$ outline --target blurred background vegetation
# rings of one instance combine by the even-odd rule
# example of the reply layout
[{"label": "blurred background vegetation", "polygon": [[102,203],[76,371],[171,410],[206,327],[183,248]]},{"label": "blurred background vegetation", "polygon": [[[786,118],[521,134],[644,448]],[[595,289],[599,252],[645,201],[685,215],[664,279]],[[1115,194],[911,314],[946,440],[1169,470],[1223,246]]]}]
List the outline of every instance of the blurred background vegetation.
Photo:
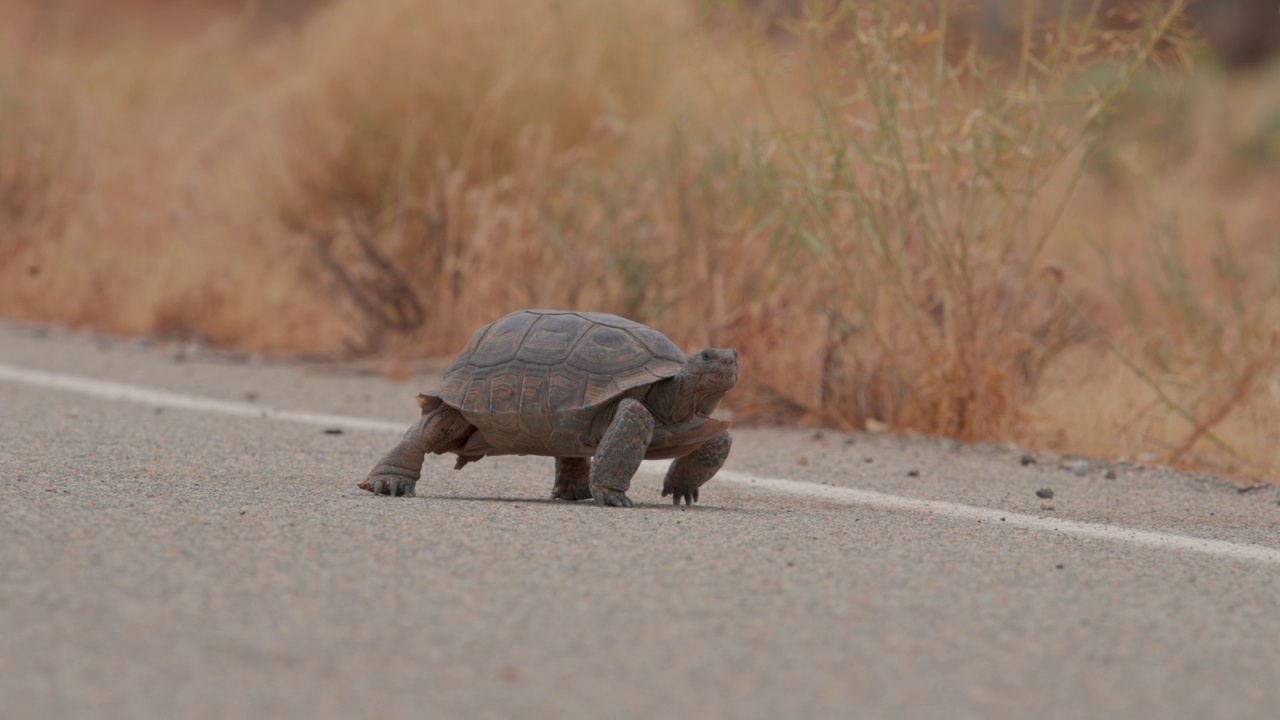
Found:
[{"label": "blurred background vegetation", "polygon": [[657,326],[685,346],[738,346],[744,379],[732,402],[739,420],[934,434],[1200,468],[1252,479],[1276,478],[1280,452],[1280,7],[1261,0],[1122,1],[654,0],[186,0],[0,0],[0,315],[129,335],[146,335],[286,354],[399,358],[455,353],[475,327],[516,307],[551,306],[617,312]]}]

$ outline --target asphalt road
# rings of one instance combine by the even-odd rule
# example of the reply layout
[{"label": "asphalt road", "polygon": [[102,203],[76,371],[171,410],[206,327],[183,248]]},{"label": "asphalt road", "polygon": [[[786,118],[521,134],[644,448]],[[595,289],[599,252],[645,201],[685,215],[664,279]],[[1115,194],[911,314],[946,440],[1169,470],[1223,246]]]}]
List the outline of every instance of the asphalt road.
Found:
[{"label": "asphalt road", "polygon": [[374,497],[354,486],[418,413],[412,395],[429,377],[402,384],[339,369],[197,355],[176,361],[172,347],[0,325],[0,705],[4,718],[445,717],[1275,718],[1280,706],[1280,493],[1143,467],[1087,465],[1044,455],[1025,466],[1014,447],[960,447],[936,440],[738,428],[725,474],[704,487],[700,505],[676,509],[658,496],[662,476],[648,466],[632,486],[633,510],[549,501],[552,464],[544,458],[490,458],[455,473],[448,458],[431,458],[416,498]]}]

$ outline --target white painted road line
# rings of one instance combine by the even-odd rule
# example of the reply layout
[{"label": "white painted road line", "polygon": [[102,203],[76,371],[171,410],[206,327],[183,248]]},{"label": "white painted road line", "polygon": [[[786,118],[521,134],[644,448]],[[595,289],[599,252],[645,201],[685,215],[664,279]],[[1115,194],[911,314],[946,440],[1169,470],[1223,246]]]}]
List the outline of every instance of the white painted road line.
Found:
[{"label": "white painted road line", "polygon": [[950,518],[972,519],[989,523],[1090,539],[1125,543],[1177,551],[1191,552],[1268,563],[1280,563],[1280,550],[1264,546],[1207,539],[1165,532],[1141,530],[1106,524],[1006,512],[1001,510],[898,496],[874,491],[773,478],[756,477],[742,472],[723,470],[716,477],[717,481],[726,480],[775,493],[825,499],[857,505],[878,507],[886,510],[933,514]]},{"label": "white painted road line", "polygon": [[[899,496],[861,489],[776,478],[758,477],[741,471],[721,470],[715,479],[757,489],[769,493],[821,499],[894,511],[930,514],[948,518],[976,520],[991,523],[993,527],[1017,527],[1041,532],[1183,552],[1190,552],[1247,561],[1280,564],[1280,549],[1111,525],[1006,512],[1001,510]],[[394,433],[403,433],[409,424],[341,415],[281,410],[252,403],[228,401],[114,382],[0,364],[0,381],[81,394],[102,399],[131,402],[151,406],[291,422],[327,427],[337,427]],[[640,471],[655,474],[665,473],[668,461],[644,461]]]},{"label": "white painted road line", "polygon": [[85,377],[55,373],[0,364],[0,380],[32,386],[77,393],[102,399],[125,401],[149,406],[217,413],[243,417],[270,419],[327,427],[340,426],[355,429],[403,433],[410,424],[347,416],[275,409],[255,403],[230,401],[167,391]]}]

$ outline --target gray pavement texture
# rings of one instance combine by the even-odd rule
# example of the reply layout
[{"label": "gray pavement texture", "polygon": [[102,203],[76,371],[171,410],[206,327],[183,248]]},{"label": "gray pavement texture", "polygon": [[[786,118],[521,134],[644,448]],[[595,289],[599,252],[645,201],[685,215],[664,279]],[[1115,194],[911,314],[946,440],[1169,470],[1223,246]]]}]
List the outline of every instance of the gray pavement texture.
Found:
[{"label": "gray pavement texture", "polygon": [[[1246,561],[758,491],[743,483],[710,482],[693,508],[675,508],[659,497],[661,475],[638,475],[628,510],[551,501],[552,462],[544,458],[488,458],[455,474],[449,458],[430,458],[416,498],[374,497],[354,487],[398,434],[355,429],[332,435],[315,426],[106,400],[0,381],[0,713],[6,718],[448,717],[1275,718],[1280,711],[1280,564]],[[797,430],[739,429],[727,468],[742,472],[1280,548],[1280,497],[1272,487],[1245,492],[1228,482],[1121,464],[1077,475],[1049,455],[1023,466],[1018,449]],[[421,376],[405,384],[324,367],[201,356],[178,362],[168,347],[7,324],[0,327],[0,362],[223,399],[411,423]]]}]

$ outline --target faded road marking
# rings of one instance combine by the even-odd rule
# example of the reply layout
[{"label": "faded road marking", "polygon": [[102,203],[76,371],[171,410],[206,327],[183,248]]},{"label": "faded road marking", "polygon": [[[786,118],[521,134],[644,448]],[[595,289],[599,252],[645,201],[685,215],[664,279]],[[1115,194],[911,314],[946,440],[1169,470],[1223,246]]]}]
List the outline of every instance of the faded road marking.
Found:
[{"label": "faded road marking", "polygon": [[0,363],[0,380],[32,386],[77,393],[102,399],[126,401],[156,407],[218,413],[236,416],[279,420],[326,427],[343,426],[356,429],[404,433],[409,424],[348,416],[276,409],[254,403],[230,401],[84,377],[23,368]]},{"label": "faded road marking", "polygon": [[[1050,533],[1058,533],[1071,536],[1270,563],[1280,563],[1280,550],[1264,546],[1208,539],[1166,532],[1142,530],[1107,524],[1023,514],[988,508],[899,496],[875,491],[774,478],[759,477],[736,471],[723,470],[715,476],[717,481],[727,481],[773,493],[823,499],[855,505],[876,507],[887,510],[937,515],[952,518],[980,520],[996,526],[1009,526]],[[665,462],[660,468],[644,468],[654,472],[665,472]]]},{"label": "faded road marking", "polygon": [[[1014,513],[996,509],[899,496],[873,491],[777,478],[759,477],[740,471],[722,470],[715,479],[770,493],[828,500],[853,505],[873,507],[894,511],[928,514],[954,519],[980,520],[990,523],[992,528],[1011,527],[1097,540],[1266,563],[1280,563],[1280,550],[1264,546],[1208,539],[1166,532],[1142,530],[1113,525]],[[228,401],[79,376],[48,372],[0,364],[0,381],[81,394],[102,399],[124,401],[151,406],[274,420],[328,427],[338,427],[401,434],[408,426],[408,422],[394,422],[350,416],[275,409],[253,403]],[[668,461],[644,461],[640,471],[657,475],[665,472]]]}]

